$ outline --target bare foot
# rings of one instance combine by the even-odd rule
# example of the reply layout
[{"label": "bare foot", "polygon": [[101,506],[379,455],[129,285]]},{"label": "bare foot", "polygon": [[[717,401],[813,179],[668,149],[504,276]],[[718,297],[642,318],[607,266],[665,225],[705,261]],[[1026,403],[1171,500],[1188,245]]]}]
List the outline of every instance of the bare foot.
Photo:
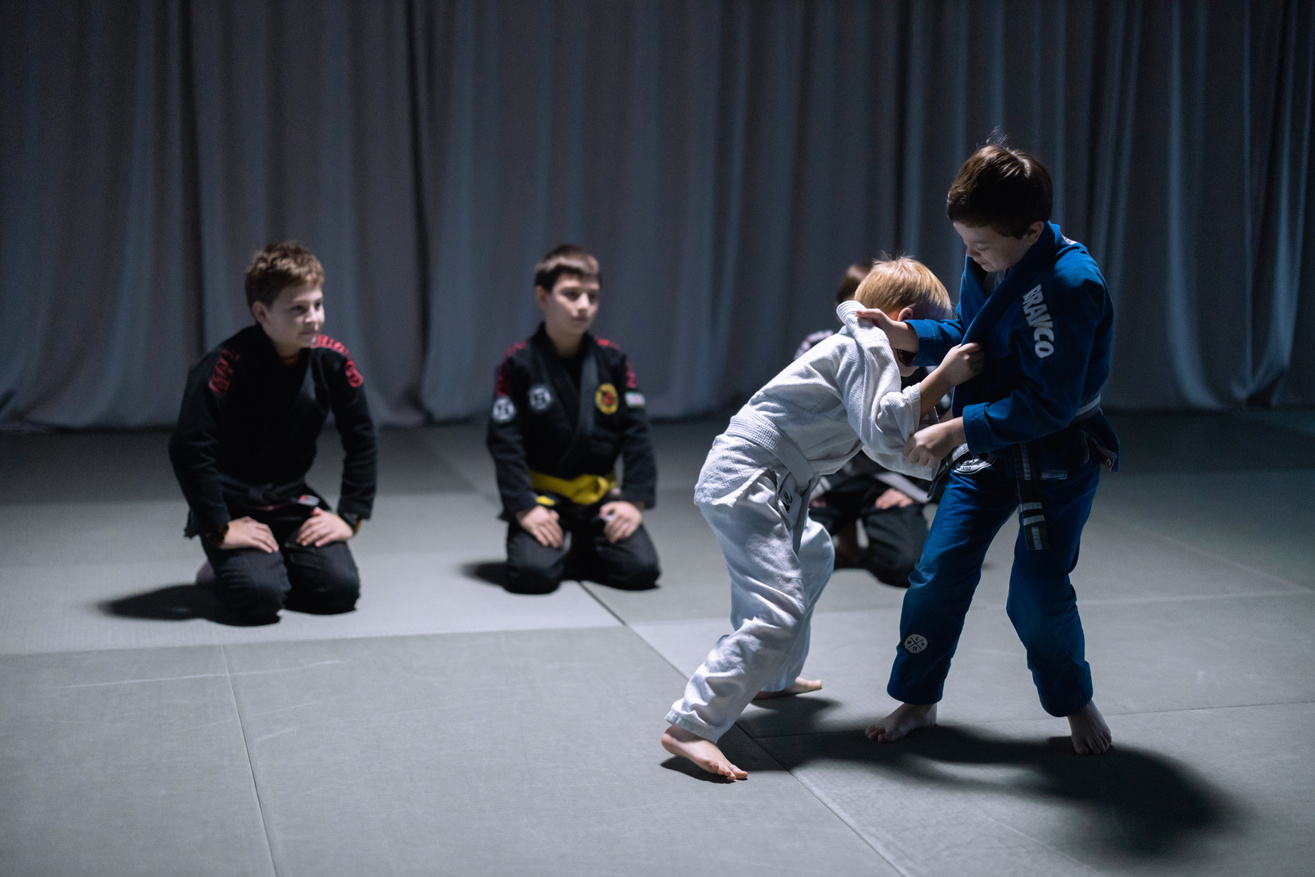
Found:
[{"label": "bare foot", "polygon": [[678,726],[671,725],[661,738],[662,747],[672,754],[686,758],[705,771],[733,780],[747,779],[748,774],[730,762],[714,743]]},{"label": "bare foot", "polygon": [[809,680],[799,676],[795,681],[782,690],[772,691],[761,691],[752,699],[762,700],[820,690],[823,686],[821,680]]},{"label": "bare foot", "polygon": [[1073,744],[1075,752],[1080,755],[1098,755],[1108,751],[1112,744],[1112,739],[1110,729],[1092,700],[1078,712],[1067,717],[1070,725]]},{"label": "bare foot", "polygon": [[886,743],[898,741],[914,730],[936,725],[937,704],[905,704],[901,705],[882,720],[868,727],[864,733],[867,738]]}]

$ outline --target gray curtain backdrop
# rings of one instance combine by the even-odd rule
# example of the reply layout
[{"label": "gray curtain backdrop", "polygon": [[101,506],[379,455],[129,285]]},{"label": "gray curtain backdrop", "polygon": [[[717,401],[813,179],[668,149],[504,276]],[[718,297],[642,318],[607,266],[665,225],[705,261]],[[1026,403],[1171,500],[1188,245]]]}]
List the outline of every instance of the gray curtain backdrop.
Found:
[{"label": "gray curtain backdrop", "polygon": [[405,424],[483,414],[502,350],[535,328],[531,266],[552,245],[576,241],[600,257],[605,279],[597,331],[629,351],[655,416],[697,415],[743,397],[781,368],[802,334],[832,324],[831,293],[846,264],[887,251],[922,257],[956,292],[963,248],[943,214],[944,192],[963,158],[997,129],[1046,160],[1057,183],[1056,221],[1093,251],[1115,291],[1118,335],[1107,404],[1120,409],[1315,405],[1315,224],[1312,171],[1315,5],[1305,0],[1059,3],[1046,0],[930,0],[926,2],[714,2],[707,0],[398,0],[247,2],[240,0],[3,0],[0,20],[0,426],[125,427],[172,423],[188,367],[208,348],[248,323],[240,282],[251,253],[271,239],[299,238],[326,263],[327,331],[353,350],[380,422]]}]

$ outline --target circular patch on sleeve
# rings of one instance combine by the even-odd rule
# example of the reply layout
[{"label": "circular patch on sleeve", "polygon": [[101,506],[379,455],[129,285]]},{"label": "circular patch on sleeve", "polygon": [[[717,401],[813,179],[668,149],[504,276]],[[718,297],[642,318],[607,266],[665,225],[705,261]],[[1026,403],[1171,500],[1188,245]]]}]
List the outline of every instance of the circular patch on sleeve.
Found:
[{"label": "circular patch on sleeve", "polygon": [[534,413],[543,413],[552,405],[553,397],[551,390],[547,384],[539,384],[530,387],[528,394],[528,402],[531,409]]},{"label": "circular patch on sleeve", "polygon": [[614,385],[610,383],[601,384],[595,394],[595,403],[597,407],[603,414],[608,415],[615,413],[618,407],[619,401],[618,393]]},{"label": "circular patch on sleeve", "polygon": [[910,654],[916,654],[921,652],[926,649],[928,642],[926,638],[917,634],[911,634],[903,640],[903,646]]},{"label": "circular patch on sleeve", "polygon": [[516,409],[514,404],[510,398],[506,396],[498,396],[495,400],[491,413],[491,417],[493,421],[500,424],[509,422],[515,418],[516,414]]}]

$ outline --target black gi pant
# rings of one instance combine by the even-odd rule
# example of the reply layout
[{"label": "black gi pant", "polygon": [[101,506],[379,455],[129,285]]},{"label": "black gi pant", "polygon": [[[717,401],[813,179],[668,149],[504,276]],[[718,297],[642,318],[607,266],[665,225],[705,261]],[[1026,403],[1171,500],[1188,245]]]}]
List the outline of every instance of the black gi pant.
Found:
[{"label": "black gi pant", "polygon": [[506,540],[507,556],[506,589],[519,593],[547,593],[556,589],[563,578],[587,580],[622,589],[641,590],[653,587],[660,574],[656,551],[643,523],[628,537],[611,544],[604,535],[605,522],[599,518],[599,510],[605,501],[585,506],[559,500],[553,507],[564,535],[570,535],[559,548],[545,546],[515,521],[509,523]]},{"label": "black gi pant", "polygon": [[923,504],[917,503],[882,510],[875,507],[875,501],[890,487],[872,477],[861,475],[837,483],[821,497],[826,505],[809,507],[809,515],[832,535],[852,522],[861,521],[868,540],[868,549],[858,563],[884,583],[899,587],[908,587],[910,575],[921,557],[928,532],[928,525],[922,513]]},{"label": "black gi pant", "polygon": [[234,511],[234,517],[248,516],[269,526],[280,548],[276,553],[252,548],[221,550],[202,537],[205,553],[216,575],[216,588],[223,599],[239,614],[251,621],[272,621],[283,607],[319,614],[334,614],[353,610],[360,593],[359,572],[346,542],[335,542],[322,547],[302,546],[296,543],[296,534],[312,510],[300,504],[268,510]]}]

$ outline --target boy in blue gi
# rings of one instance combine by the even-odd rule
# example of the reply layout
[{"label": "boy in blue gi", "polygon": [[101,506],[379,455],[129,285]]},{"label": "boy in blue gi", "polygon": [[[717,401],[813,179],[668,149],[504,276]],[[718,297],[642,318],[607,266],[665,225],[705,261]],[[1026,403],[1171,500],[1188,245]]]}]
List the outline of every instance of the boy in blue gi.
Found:
[{"label": "boy in blue gi", "polygon": [[986,348],[988,369],[956,390],[952,419],[915,433],[905,451],[911,462],[929,464],[949,457],[948,482],[924,550],[904,600],[897,653],[887,691],[902,705],[866,730],[869,738],[891,743],[918,728],[936,724],[936,709],[989,544],[1016,508],[1021,519],[1006,610],[1023,644],[1043,708],[1053,715],[1068,717],[1076,753],[1101,754],[1111,746],[1110,730],[1095,705],[1075,592],[1069,580],[1103,464],[1116,469],[1118,440],[1098,407],[1110,364],[1112,313],[1110,293],[1095,262],[1083,246],[1065,238],[1050,220],[1053,197],[1049,173],[1035,157],[1001,145],[980,148],[962,166],[947,195],[947,214],[967,248],[956,320],[893,321],[875,310],[862,314],[885,330],[894,348],[913,364],[934,364],[954,345],[977,341]]}]

